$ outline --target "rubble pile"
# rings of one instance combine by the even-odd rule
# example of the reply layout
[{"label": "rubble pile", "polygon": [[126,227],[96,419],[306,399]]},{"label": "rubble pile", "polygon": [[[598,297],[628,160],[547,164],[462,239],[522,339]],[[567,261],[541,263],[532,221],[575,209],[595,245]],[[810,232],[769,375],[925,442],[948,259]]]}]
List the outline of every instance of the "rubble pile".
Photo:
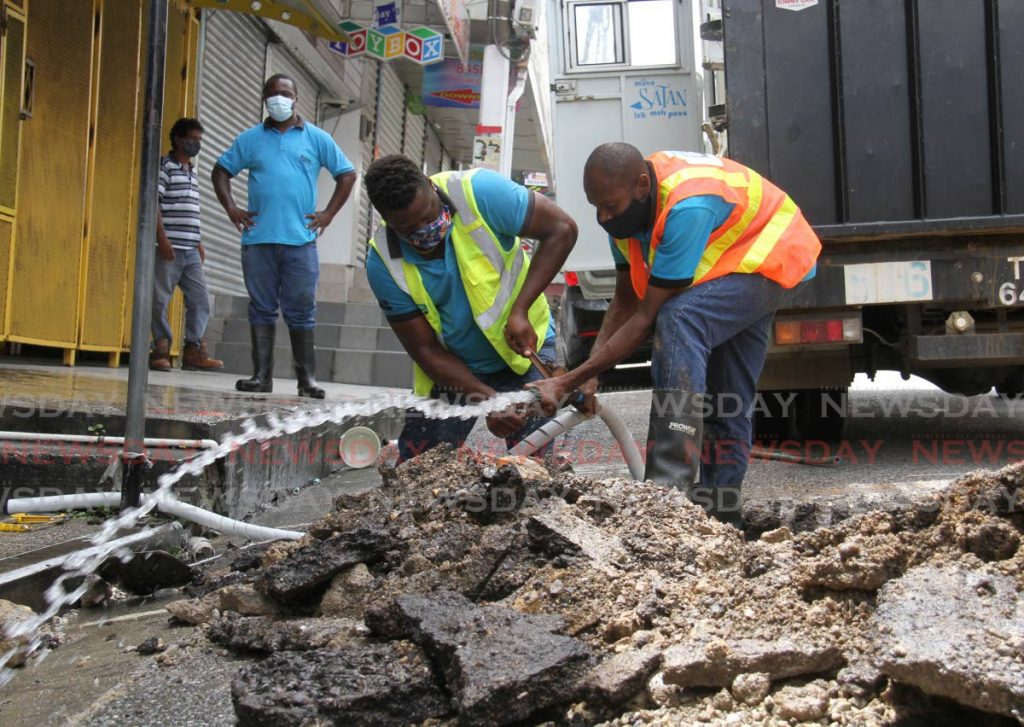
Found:
[{"label": "rubble pile", "polygon": [[789,724],[1006,723],[1024,722],[1024,551],[1019,547],[1024,518],[1017,501],[1024,465],[962,478],[942,497],[929,498],[897,512],[873,512],[800,535],[780,527],[749,541],[739,531],[710,519],[676,490],[619,479],[592,481],[523,461],[502,462],[440,448],[395,468],[384,468],[381,489],[343,499],[299,541],[243,551],[193,585],[194,599],[171,605],[176,619],[206,624],[209,639],[254,659],[231,685],[237,715],[243,724],[567,724]]}]

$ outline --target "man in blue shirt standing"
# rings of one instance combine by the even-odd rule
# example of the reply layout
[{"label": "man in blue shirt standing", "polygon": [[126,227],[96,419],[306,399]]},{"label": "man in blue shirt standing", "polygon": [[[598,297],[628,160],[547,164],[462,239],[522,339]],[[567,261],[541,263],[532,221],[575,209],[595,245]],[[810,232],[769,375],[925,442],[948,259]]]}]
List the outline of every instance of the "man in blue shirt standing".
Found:
[{"label": "man in blue shirt standing", "polygon": [[[576,240],[577,229],[573,220],[553,202],[489,170],[478,169],[425,176],[415,161],[393,154],[374,161],[364,174],[368,196],[384,220],[370,244],[367,260],[368,280],[391,326],[415,364],[415,393],[452,402],[482,400],[501,392],[520,390],[526,383],[542,376],[519,352],[537,354],[550,363],[554,360],[554,326],[543,291],[564,263]],[[462,446],[475,420],[425,419],[410,411],[399,439],[399,456],[404,461],[441,443]],[[487,416],[487,427],[511,447],[546,420],[511,409]],[[518,236],[526,236],[540,241],[533,261],[528,260]]]},{"label": "man in blue shirt standing", "polygon": [[[212,174],[213,187],[230,220],[242,234],[242,271],[250,298],[249,315],[253,352],[254,376],[236,382],[236,390],[248,392],[272,392],[273,352],[278,306],[288,326],[300,396],[324,399],[325,393],[315,380],[315,294],[319,271],[316,237],[329,225],[348,198],[356,178],[355,168],[328,134],[294,113],[297,87],[292,78],[279,73],[266,80],[262,97],[269,115],[264,122],[240,134],[218,160]],[[317,180],[321,168],[326,168],[337,183],[325,210],[316,212]],[[248,168],[248,210],[237,207],[231,194],[231,178]]]}]

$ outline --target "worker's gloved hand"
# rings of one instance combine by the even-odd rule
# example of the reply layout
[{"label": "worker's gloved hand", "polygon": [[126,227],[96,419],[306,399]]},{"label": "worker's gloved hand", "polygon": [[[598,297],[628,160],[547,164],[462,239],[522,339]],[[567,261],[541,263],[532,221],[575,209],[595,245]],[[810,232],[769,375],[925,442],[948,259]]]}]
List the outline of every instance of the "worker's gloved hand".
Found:
[{"label": "worker's gloved hand", "polygon": [[525,312],[513,309],[510,313],[504,331],[506,340],[513,351],[521,355],[526,355],[527,351],[536,351],[538,342],[536,333]]},{"label": "worker's gloved hand", "polygon": [[538,405],[545,415],[553,416],[565,400],[568,390],[564,385],[562,376],[529,383],[525,386],[526,390],[534,392],[538,399]]},{"label": "worker's gloved hand", "polygon": [[486,418],[486,423],[488,428],[491,433],[498,437],[504,438],[512,435],[524,426],[526,417],[513,406],[508,408],[504,411],[491,413]]}]

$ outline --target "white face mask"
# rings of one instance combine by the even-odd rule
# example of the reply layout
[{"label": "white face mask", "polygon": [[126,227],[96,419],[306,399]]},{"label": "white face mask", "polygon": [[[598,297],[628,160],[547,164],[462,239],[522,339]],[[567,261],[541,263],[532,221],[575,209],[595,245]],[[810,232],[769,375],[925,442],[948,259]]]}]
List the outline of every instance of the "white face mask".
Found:
[{"label": "white face mask", "polygon": [[277,122],[283,122],[289,120],[293,114],[294,100],[284,96],[276,95],[266,99],[266,106],[268,113],[273,120]]}]

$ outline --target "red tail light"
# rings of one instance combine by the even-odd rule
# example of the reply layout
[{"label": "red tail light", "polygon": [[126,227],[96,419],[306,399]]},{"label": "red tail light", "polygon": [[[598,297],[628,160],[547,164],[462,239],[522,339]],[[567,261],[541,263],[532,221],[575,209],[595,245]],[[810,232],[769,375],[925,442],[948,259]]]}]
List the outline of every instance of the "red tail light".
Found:
[{"label": "red tail light", "polygon": [[575,287],[579,287],[579,282],[577,272],[567,271],[564,276],[566,286]]}]

